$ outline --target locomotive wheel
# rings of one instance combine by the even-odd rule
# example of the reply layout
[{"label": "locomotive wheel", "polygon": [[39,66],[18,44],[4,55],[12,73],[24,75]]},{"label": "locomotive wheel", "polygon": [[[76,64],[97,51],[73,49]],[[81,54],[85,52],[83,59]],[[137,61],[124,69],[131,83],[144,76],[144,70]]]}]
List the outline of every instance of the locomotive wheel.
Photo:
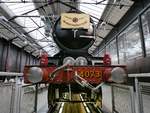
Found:
[{"label": "locomotive wheel", "polygon": [[50,84],[49,84],[48,91],[48,107],[50,107],[54,105],[55,94],[54,91],[55,93],[54,85]]}]

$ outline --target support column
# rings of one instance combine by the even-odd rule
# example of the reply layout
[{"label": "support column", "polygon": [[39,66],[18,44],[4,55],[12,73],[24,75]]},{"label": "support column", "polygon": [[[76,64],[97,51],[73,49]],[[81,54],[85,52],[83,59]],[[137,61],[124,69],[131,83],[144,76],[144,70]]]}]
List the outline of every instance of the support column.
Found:
[{"label": "support column", "polygon": [[139,85],[138,79],[139,78],[135,77],[135,83],[136,95],[137,103],[137,107],[138,113],[144,113],[143,110],[143,104],[142,97]]},{"label": "support column", "polygon": [[36,84],[35,93],[35,103],[34,108],[34,112],[37,113],[37,109],[38,99],[38,84]]}]

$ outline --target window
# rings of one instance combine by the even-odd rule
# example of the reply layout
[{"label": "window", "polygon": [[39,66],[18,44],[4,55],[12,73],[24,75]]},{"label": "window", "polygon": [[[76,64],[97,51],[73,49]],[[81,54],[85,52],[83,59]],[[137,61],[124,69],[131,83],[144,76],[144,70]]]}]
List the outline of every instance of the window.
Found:
[{"label": "window", "polygon": [[116,41],[117,40],[113,40],[106,48],[106,53],[109,53],[112,61],[112,64],[118,64],[117,50]]},{"label": "window", "polygon": [[103,57],[105,52],[105,48],[102,50],[98,51],[97,55],[95,56],[98,57]]},{"label": "window", "polygon": [[146,11],[142,16],[142,23],[143,31],[145,42],[146,51],[147,55],[150,55],[150,9]]},{"label": "window", "polygon": [[127,27],[125,31],[118,36],[118,43],[119,53],[119,57],[120,63],[125,63],[127,60],[132,59],[137,57],[142,56],[142,50],[141,41],[139,29],[138,24],[138,20],[136,20],[136,21],[132,23],[129,27]]},{"label": "window", "polygon": [[92,17],[92,18],[95,24],[98,24],[98,22],[106,6],[107,5],[98,4],[96,3],[102,2],[100,3],[107,4],[108,2],[108,0],[102,0],[104,1],[100,0],[80,0],[79,9],[83,12],[87,13],[85,14],[89,14],[94,17]]},{"label": "window", "polygon": [[[21,25],[26,32],[25,34],[27,34],[33,38],[37,44],[41,46],[41,50],[39,50],[40,52],[43,48],[50,56],[52,56],[59,52],[59,50],[55,43],[54,42],[51,36],[46,36],[45,33],[45,23],[42,21],[41,16],[38,11],[39,10],[35,10],[36,8],[34,3],[33,0],[26,0],[26,3],[23,2],[23,0],[2,0],[4,3],[8,8],[8,9],[12,11],[13,15],[17,16],[24,15],[24,17],[17,17],[13,20],[18,24]],[[28,46],[29,52],[31,52],[32,51]],[[45,44],[43,44],[43,42],[44,40]],[[45,46],[48,44],[49,44],[49,46]],[[41,1],[39,0],[38,0],[39,2]],[[35,11],[32,11],[33,10]],[[31,17],[32,16],[34,17]],[[33,44],[32,45],[33,47]]]},{"label": "window", "polygon": [[126,31],[126,41],[125,39],[126,43],[126,46],[127,58],[130,59],[140,56],[142,56],[142,50],[141,41],[139,29],[138,25],[138,21],[137,20],[129,26]]},{"label": "window", "polygon": [[124,64],[127,58],[125,57],[127,56],[125,50],[125,35],[126,35],[124,31],[123,33],[121,33],[118,37],[118,44],[119,56],[119,60],[122,65],[123,62]]}]

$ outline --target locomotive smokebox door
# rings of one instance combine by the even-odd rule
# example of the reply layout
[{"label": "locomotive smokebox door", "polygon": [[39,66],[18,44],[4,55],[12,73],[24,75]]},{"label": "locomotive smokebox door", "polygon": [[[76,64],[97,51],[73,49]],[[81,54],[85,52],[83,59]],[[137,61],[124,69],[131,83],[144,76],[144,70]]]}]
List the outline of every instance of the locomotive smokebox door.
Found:
[{"label": "locomotive smokebox door", "polygon": [[56,22],[54,26],[54,30],[53,35],[54,40],[56,43],[60,48],[61,49],[69,53],[74,52],[74,53],[78,52],[87,51],[89,47],[91,47],[94,42],[94,24],[89,16],[89,15],[82,13],[63,13],[59,19]]}]

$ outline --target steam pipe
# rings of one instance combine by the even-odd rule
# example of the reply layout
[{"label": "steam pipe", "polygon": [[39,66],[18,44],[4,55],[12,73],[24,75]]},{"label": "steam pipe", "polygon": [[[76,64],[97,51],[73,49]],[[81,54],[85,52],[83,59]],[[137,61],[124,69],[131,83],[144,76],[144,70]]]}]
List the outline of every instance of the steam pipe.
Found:
[{"label": "steam pipe", "polygon": [[[98,89],[105,83],[103,82],[99,84],[99,85],[95,87],[93,86],[89,83],[83,78],[78,75],[76,71],[75,73],[74,80],[80,85],[83,87],[85,86],[86,87],[92,90],[92,91],[96,91],[94,92],[98,91]],[[81,81],[81,82],[78,80],[77,79],[78,77]]]}]

